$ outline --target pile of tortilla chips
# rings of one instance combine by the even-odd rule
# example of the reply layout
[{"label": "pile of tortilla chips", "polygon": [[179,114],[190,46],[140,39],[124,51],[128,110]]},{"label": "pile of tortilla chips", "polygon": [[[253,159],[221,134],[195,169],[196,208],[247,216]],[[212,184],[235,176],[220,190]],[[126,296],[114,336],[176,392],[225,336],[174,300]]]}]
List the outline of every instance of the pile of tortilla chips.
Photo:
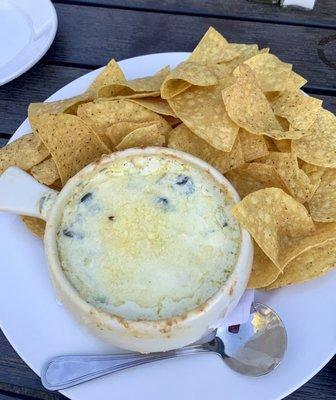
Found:
[{"label": "pile of tortilla chips", "polygon": [[[255,241],[255,254],[249,287],[270,289],[293,283],[299,283],[323,274],[336,265],[336,116],[323,109],[321,100],[305,95],[300,89],[307,81],[292,70],[292,66],[254,44],[240,44],[230,43],[214,29],[210,28],[188,59],[171,71],[167,66],[155,75],[133,80],[127,80],[117,63],[112,59],[84,93],[71,99],[48,103],[34,103],[29,106],[28,117],[33,131],[0,150],[0,173],[12,164],[30,172],[39,182],[58,190],[75,174],[87,164],[110,152],[137,146],[166,146],[188,152],[212,164],[232,182],[243,200],[232,208],[232,212],[243,227],[249,231]],[[42,221],[25,217],[24,221],[33,232],[41,236],[44,228]]]}]

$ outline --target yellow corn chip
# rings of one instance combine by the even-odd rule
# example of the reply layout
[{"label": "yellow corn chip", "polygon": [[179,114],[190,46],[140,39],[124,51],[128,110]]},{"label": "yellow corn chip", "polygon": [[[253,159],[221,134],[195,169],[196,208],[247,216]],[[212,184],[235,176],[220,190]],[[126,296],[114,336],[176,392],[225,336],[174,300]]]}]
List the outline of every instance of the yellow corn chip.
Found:
[{"label": "yellow corn chip", "polygon": [[162,115],[163,117],[171,126],[173,128],[182,123],[182,122],[179,118],[175,117]]},{"label": "yellow corn chip", "polygon": [[298,202],[304,203],[310,199],[315,188],[311,183],[309,177],[299,167],[297,159],[295,155],[291,153],[275,152],[271,152],[266,156],[261,158],[257,161],[263,162],[269,165],[273,166],[276,172],[281,178],[285,185],[287,189],[286,191],[294,197]]},{"label": "yellow corn chip", "polygon": [[168,102],[160,97],[156,97],[152,98],[148,98],[134,99],[132,101],[156,113],[168,116],[176,117],[176,116],[174,112],[169,105]]},{"label": "yellow corn chip", "polygon": [[[257,81],[259,85],[263,92],[282,91],[286,89],[286,84],[289,77],[292,69],[292,65],[283,62],[278,58],[272,54],[266,53],[262,53],[254,56],[243,62],[248,65],[252,70],[255,75]],[[235,69],[234,74],[235,76],[239,75],[239,71]]]},{"label": "yellow corn chip", "polygon": [[274,263],[281,271],[294,258],[308,248],[313,246],[321,238],[314,235],[316,230],[314,224],[305,207],[283,191],[277,188],[266,188],[247,195],[241,202],[233,206],[231,211],[244,228],[246,228],[264,252]]},{"label": "yellow corn chip", "polygon": [[30,103],[28,109],[28,117],[29,119],[34,116],[44,114],[53,114],[66,113],[75,115],[77,111],[78,105],[91,101],[94,97],[93,91],[88,91],[80,95],[67,99],[58,101],[50,102],[34,103]]},{"label": "yellow corn chip", "polygon": [[95,100],[98,101],[108,101],[120,99],[144,99],[148,97],[150,97],[149,98],[160,97],[160,91],[144,92],[143,92],[128,94],[131,93],[127,90],[122,90],[117,96],[107,97],[101,97]]},{"label": "yellow corn chip", "polygon": [[202,159],[212,165],[222,173],[224,173],[243,164],[244,160],[240,143],[238,138],[230,152],[223,152],[216,149],[190,131],[184,124],[181,124],[170,132],[168,140],[168,147],[183,151],[191,154]]},{"label": "yellow corn chip", "polygon": [[33,177],[41,183],[46,185],[49,186],[53,184],[59,179],[60,179],[58,171],[55,163],[53,159],[49,158],[31,168],[30,172]]},{"label": "yellow corn chip", "polygon": [[34,130],[49,151],[56,165],[63,185],[65,184],[68,179],[74,175],[85,166],[91,162],[99,158],[101,155],[109,153],[109,150],[99,138],[79,117],[68,114],[58,114],[54,115],[44,114],[38,116],[32,117],[31,122]]},{"label": "yellow corn chip", "polygon": [[[276,148],[275,150],[282,152],[291,152],[291,139],[279,139],[281,140],[273,139],[269,139],[272,140]],[[287,132],[291,129],[290,128],[288,120],[282,117],[278,116],[276,116],[277,119],[281,126],[283,130],[283,131]]]},{"label": "yellow corn chip", "polygon": [[308,250],[297,257],[288,264],[282,274],[272,283],[265,288],[268,290],[278,288],[287,285],[301,283],[325,274],[326,273],[336,266],[336,240],[334,239],[321,244]]},{"label": "yellow corn chip", "polygon": [[311,183],[313,186],[313,191],[312,195],[313,195],[320,184],[322,176],[326,168],[313,165],[300,160],[300,167],[306,174],[309,178]]},{"label": "yellow corn chip", "polygon": [[316,119],[322,107],[322,101],[306,95],[299,91],[295,92],[286,91],[280,94],[272,104],[273,109],[275,114],[287,119],[290,125],[290,130],[300,130],[306,132]]},{"label": "yellow corn chip", "polygon": [[133,131],[126,135],[120,143],[116,146],[116,150],[121,150],[133,147],[159,146],[164,145],[165,141],[165,136],[159,129],[158,124],[153,124],[145,127],[141,127]]},{"label": "yellow corn chip", "polygon": [[165,67],[153,76],[148,76],[143,78],[139,78],[131,80],[127,80],[113,83],[106,85],[102,87],[98,90],[98,96],[101,97],[127,96],[131,97],[135,95],[142,94],[142,96],[148,96],[156,92],[160,93],[160,89],[163,82],[168,75],[170,70],[169,67]]},{"label": "yellow corn chip", "polygon": [[[268,101],[271,103],[280,95],[280,92],[276,91],[278,92],[266,92],[265,95]],[[285,120],[287,122],[287,126],[286,131],[289,127],[289,123]],[[279,121],[281,125],[282,127],[282,125],[281,121]],[[278,120],[279,120],[277,116],[276,116]]]},{"label": "yellow corn chip", "polygon": [[113,59],[106,65],[106,66],[103,70],[90,85],[89,89],[96,91],[100,88],[106,85],[110,85],[114,83],[121,82],[125,81],[125,77],[117,62]]},{"label": "yellow corn chip", "polygon": [[203,88],[194,86],[168,101],[175,113],[184,123],[190,130],[213,147],[224,152],[230,152],[238,134],[238,127],[229,117],[225,110],[221,95],[221,88],[217,86],[207,88]]},{"label": "yellow corn chip", "polygon": [[[276,149],[277,150],[281,152],[291,152],[291,140],[289,139],[282,139],[278,140],[274,139],[271,139],[275,145]],[[284,131],[288,131],[290,130],[289,123],[287,119],[279,116],[276,116],[277,119],[281,126],[283,130]]]},{"label": "yellow corn chip", "polygon": [[34,217],[25,216],[21,216],[22,220],[30,231],[35,235],[43,239],[44,235],[45,225],[46,225],[45,221]]},{"label": "yellow corn chip", "polygon": [[218,84],[224,88],[229,86],[233,84],[234,83],[236,79],[233,75],[233,65],[230,63],[221,63],[223,64],[218,64],[208,65],[208,67],[216,77],[218,80]]},{"label": "yellow corn chip", "polygon": [[164,81],[161,87],[161,97],[164,99],[169,99],[173,97],[187,89],[190,85],[203,86],[212,86],[217,84],[218,80],[216,76],[212,71],[212,70],[205,65],[199,64],[192,62],[184,62],[179,64],[175,69],[171,71]]},{"label": "yellow corn chip", "polygon": [[239,137],[242,148],[243,153],[245,162],[248,162],[261,157],[265,156],[269,153],[266,142],[263,136],[257,135],[252,134],[245,130],[242,127],[239,131]]},{"label": "yellow corn chip", "polygon": [[231,86],[223,90],[222,94],[226,110],[230,118],[239,126],[254,134],[264,134],[271,137],[283,137],[283,132],[281,127],[275,116],[271,107],[262,91],[257,85],[253,74],[250,68],[243,64],[238,67],[237,74],[237,81]]},{"label": "yellow corn chip", "polygon": [[263,163],[252,162],[254,163],[247,164],[228,172],[225,174],[228,179],[234,186],[242,199],[249,194],[261,189],[269,188],[273,187],[283,189],[281,190],[287,191],[287,188],[282,180],[271,165],[261,164]]},{"label": "yellow corn chip", "polygon": [[300,254],[308,250],[328,241],[335,239],[336,235],[335,224],[331,223],[325,224],[319,223],[315,225],[315,231],[310,234],[303,236],[284,240],[287,248],[284,254],[280,257],[281,265],[286,265]]},{"label": "yellow corn chip", "polygon": [[[288,131],[290,130],[290,126],[288,121],[287,119],[280,116],[276,115],[276,117],[281,126],[284,131]],[[276,98],[277,99],[279,96],[276,97]],[[274,99],[273,102],[275,101]]]},{"label": "yellow corn chip", "polygon": [[228,75],[232,75],[233,78],[233,71],[241,64],[245,61],[258,54],[267,53],[268,53],[269,49],[263,49],[259,50],[257,45],[255,44],[243,44],[231,43],[230,46],[233,49],[238,52],[238,56],[233,59],[229,61],[218,64],[219,65],[224,67],[225,66]]},{"label": "yellow corn chip", "polygon": [[95,131],[98,135],[105,135],[107,127],[119,122],[147,122],[156,120],[168,124],[163,118],[152,111],[144,107],[129,100],[119,99],[121,100],[116,100],[101,102],[95,102],[89,103],[79,106],[77,115]]},{"label": "yellow corn chip", "polygon": [[61,181],[60,178],[59,179],[49,186],[52,189],[59,191],[61,190],[63,186]]},{"label": "yellow corn chip", "polygon": [[264,139],[266,143],[267,147],[269,151],[277,151],[279,150],[275,143],[277,143],[273,139],[267,136],[263,136]]},{"label": "yellow corn chip", "polygon": [[320,184],[317,188],[311,199],[309,200],[308,205],[311,217],[316,221],[327,222],[336,221],[336,169],[327,169],[322,176]]},{"label": "yellow corn chip", "polygon": [[254,245],[254,255],[252,269],[249,281],[247,287],[252,289],[261,288],[269,285],[277,279],[281,272],[269,258],[265,254],[255,242]]},{"label": "yellow corn chip", "polygon": [[196,47],[191,55],[188,59],[188,61],[203,64],[214,64],[226,61],[229,61],[238,56],[239,54],[227,41],[223,36],[212,27],[210,27]]},{"label": "yellow corn chip", "polygon": [[256,44],[248,44],[234,43],[230,43],[230,47],[236,51],[238,52],[238,57],[239,63],[241,63],[260,53],[261,52],[268,52],[269,49],[267,49],[259,50],[258,45]]},{"label": "yellow corn chip", "polygon": [[286,90],[290,91],[294,91],[299,89],[307,83],[307,80],[295,72],[293,71],[292,70],[289,78],[287,81]]},{"label": "yellow corn chip", "polygon": [[273,144],[274,142],[277,151],[285,153],[291,153],[291,141],[290,139],[286,139],[280,140],[273,139]]},{"label": "yellow corn chip", "polygon": [[[156,121],[140,122],[129,122],[125,121],[127,122],[118,122],[114,124],[107,128],[106,133],[106,135],[109,139],[113,148],[121,142],[127,135],[133,131],[138,129],[139,128],[146,127],[154,124],[155,122]],[[169,128],[168,126],[167,133],[169,132]]]},{"label": "yellow corn chip", "polygon": [[323,167],[336,168],[336,117],[330,112],[326,110],[321,110],[316,120],[309,129],[309,134],[306,136],[292,142],[292,151],[301,159],[311,164]]},{"label": "yellow corn chip", "polygon": [[39,137],[34,134],[30,133],[25,135],[5,146],[0,149],[0,174],[9,167],[12,166],[16,166],[24,170],[28,170],[34,166],[42,161],[49,156],[49,152],[42,142]]}]

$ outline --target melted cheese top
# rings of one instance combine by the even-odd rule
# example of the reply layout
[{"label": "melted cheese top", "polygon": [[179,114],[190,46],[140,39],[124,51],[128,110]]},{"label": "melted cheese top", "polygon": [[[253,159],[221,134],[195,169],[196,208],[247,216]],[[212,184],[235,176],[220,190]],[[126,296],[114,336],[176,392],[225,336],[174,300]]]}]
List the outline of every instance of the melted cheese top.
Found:
[{"label": "melted cheese top", "polygon": [[203,304],[220,289],[229,277],[237,261],[241,242],[241,233],[237,222],[229,212],[233,202],[227,192],[207,172],[168,156],[141,156],[115,161],[85,179],[74,189],[65,206],[57,238],[58,249],[62,267],[71,283],[85,300],[101,310],[131,320],[156,320],[181,315]]}]

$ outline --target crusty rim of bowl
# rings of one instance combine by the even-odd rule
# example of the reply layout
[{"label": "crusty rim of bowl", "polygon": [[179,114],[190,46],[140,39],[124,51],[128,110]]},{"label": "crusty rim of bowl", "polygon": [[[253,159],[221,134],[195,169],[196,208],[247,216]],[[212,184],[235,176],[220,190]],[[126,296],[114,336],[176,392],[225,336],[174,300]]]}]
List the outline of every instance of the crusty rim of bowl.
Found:
[{"label": "crusty rim of bowl", "polygon": [[[63,205],[70,194],[73,187],[77,184],[87,175],[116,159],[139,155],[164,155],[174,157],[207,171],[214,179],[224,187],[232,198],[234,203],[240,202],[240,198],[237,192],[230,182],[218,171],[213,167],[204,161],[196,157],[178,150],[161,147],[147,147],[143,148],[132,148],[116,152],[103,156],[98,160],[86,166],[68,181],[58,196],[53,206],[47,221],[45,233],[45,245],[48,264],[52,276],[57,276],[58,282],[62,289],[73,302],[84,312],[92,316],[98,315],[104,324],[112,329],[121,325],[136,331],[148,328],[162,329],[175,324],[183,325],[197,319],[208,310],[221,300],[224,290],[228,286],[236,268],[240,264],[247,265],[251,257],[251,239],[249,233],[240,226],[241,234],[241,245],[239,255],[234,269],[229,278],[221,288],[201,306],[189,311],[182,315],[158,320],[130,320],[108,313],[97,308],[83,299],[69,281],[64,272],[59,261],[57,246],[57,232],[59,224],[61,206]],[[238,302],[241,296],[241,294],[230,308],[230,312]]]}]

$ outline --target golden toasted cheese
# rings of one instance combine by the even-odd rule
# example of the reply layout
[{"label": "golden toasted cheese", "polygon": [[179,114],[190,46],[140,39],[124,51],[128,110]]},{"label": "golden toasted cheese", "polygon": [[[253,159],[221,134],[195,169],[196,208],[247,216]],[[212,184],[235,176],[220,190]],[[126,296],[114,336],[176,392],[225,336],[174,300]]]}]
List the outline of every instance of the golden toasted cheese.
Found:
[{"label": "golden toasted cheese", "polygon": [[181,315],[203,304],[219,290],[229,277],[237,261],[241,242],[240,228],[230,212],[233,202],[229,194],[214,179],[208,172],[169,156],[146,156],[140,155],[114,161],[83,181],[74,190],[65,205],[57,237],[58,250],[63,270],[82,298],[101,310],[131,320],[156,320]]}]

